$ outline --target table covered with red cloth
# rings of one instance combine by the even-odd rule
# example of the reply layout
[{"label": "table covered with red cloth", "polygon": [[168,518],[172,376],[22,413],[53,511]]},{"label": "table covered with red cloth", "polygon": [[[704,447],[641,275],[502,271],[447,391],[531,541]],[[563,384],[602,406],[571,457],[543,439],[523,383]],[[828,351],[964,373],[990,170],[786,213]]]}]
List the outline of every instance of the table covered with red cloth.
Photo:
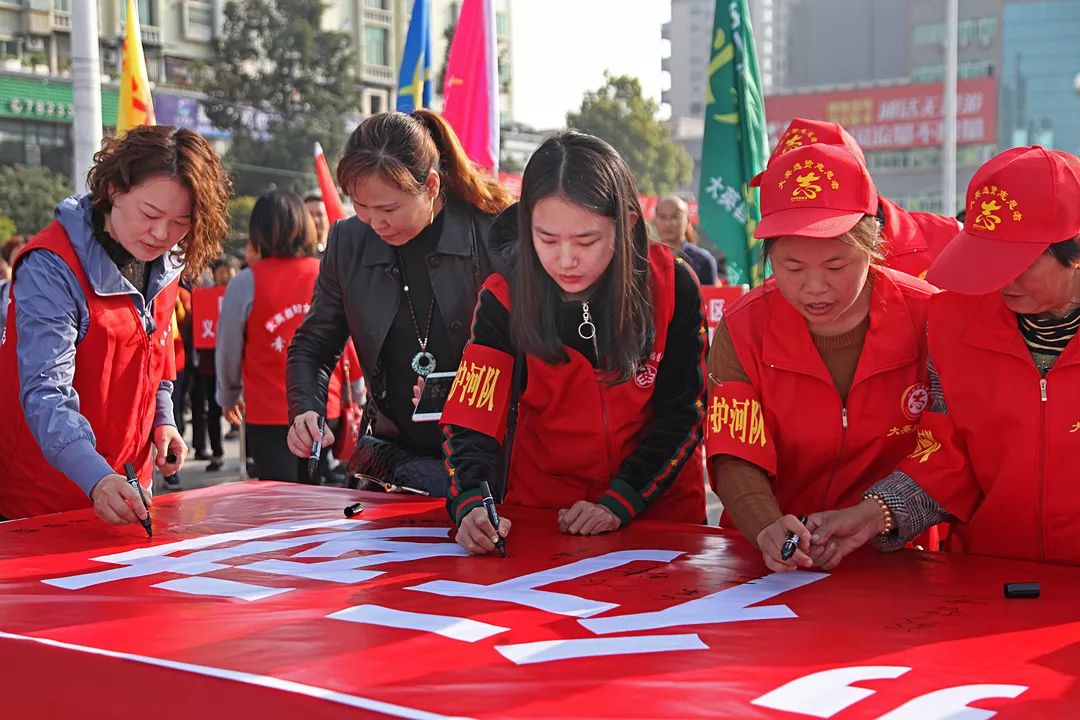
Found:
[{"label": "table covered with red cloth", "polygon": [[[87,510],[0,523],[0,717],[23,718],[444,718],[882,718],[886,720],[1080,717],[1080,568],[941,554],[859,552],[833,572],[770,573],[750,545],[733,532],[688,525],[638,522],[619,532],[590,538],[560,535],[553,511],[502,507],[513,523],[506,556],[467,557],[454,541],[441,501],[255,481],[158,497],[153,508],[154,539],[148,541],[141,526],[108,527]],[[1039,581],[1042,596],[1035,600],[1005,599],[1003,582]],[[342,509],[359,498],[366,509],[351,520]]]}]

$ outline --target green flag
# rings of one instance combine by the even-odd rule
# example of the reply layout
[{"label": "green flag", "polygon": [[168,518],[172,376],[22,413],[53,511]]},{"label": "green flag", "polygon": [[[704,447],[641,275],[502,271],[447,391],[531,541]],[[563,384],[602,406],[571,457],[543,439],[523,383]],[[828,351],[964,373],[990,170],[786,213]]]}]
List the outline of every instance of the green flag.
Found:
[{"label": "green flag", "polygon": [[747,0],[716,0],[712,51],[707,88],[699,199],[700,224],[705,235],[727,255],[729,282],[759,284],[763,279],[760,259],[762,242],[753,239],[753,231],[760,219],[757,189],[748,186],[751,178],[764,169],[767,158],[767,137],[763,99]]}]

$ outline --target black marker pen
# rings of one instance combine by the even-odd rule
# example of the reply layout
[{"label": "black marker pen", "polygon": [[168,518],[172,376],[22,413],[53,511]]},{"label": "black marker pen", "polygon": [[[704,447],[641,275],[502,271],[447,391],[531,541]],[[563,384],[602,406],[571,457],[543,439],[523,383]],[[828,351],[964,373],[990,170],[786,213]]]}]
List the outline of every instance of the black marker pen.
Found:
[{"label": "black marker pen", "polygon": [[325,425],[325,416],[319,416],[318,433],[313,443],[307,466],[308,472],[309,480],[314,480],[320,457],[321,451],[321,446]]},{"label": "black marker pen", "polygon": [[[781,559],[785,561],[789,560],[793,555],[798,547],[799,541],[799,537],[797,533],[793,532],[789,532],[781,548]],[[804,526],[808,519],[806,515],[801,515],[799,520]]]},{"label": "black marker pen", "polygon": [[505,542],[503,538],[498,533],[500,522],[489,484],[485,481],[480,481],[480,489],[483,496],[483,503],[487,511],[488,517],[496,533],[497,539],[495,544],[498,551],[502,557],[506,557]]},{"label": "black marker pen", "polygon": [[145,518],[140,521],[150,539],[153,535],[150,515],[145,503],[142,494],[142,490],[133,467],[132,463],[126,463],[124,467],[127,481],[134,491],[147,514]]}]

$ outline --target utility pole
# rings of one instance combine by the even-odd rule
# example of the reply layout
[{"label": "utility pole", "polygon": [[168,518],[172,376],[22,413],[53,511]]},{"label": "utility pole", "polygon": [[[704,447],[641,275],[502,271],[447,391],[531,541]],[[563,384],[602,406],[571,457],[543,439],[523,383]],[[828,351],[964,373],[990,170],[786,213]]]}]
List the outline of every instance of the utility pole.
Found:
[{"label": "utility pole", "polygon": [[944,85],[944,109],[942,163],[943,176],[942,181],[943,205],[942,214],[953,217],[956,212],[956,161],[957,127],[958,24],[958,0],[947,0],[945,31],[945,68],[943,81]]},{"label": "utility pole", "polygon": [[96,0],[73,0],[71,6],[71,43],[74,108],[74,170],[73,185],[76,193],[85,192],[87,175],[93,164],[93,156],[102,146],[101,80],[97,4]]}]

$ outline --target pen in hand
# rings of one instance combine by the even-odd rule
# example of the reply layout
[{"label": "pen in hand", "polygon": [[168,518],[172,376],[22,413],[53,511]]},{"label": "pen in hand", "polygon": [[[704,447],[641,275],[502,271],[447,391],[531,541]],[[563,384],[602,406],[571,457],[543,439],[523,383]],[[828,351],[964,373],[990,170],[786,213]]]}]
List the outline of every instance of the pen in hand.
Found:
[{"label": "pen in hand", "polygon": [[126,463],[124,467],[126,478],[128,483],[135,492],[146,513],[146,517],[140,520],[140,522],[146,531],[148,538],[152,538],[153,535],[150,514],[142,495],[142,490],[133,467],[132,463]]},{"label": "pen in hand", "polygon": [[[797,533],[793,532],[789,532],[781,548],[781,558],[784,562],[788,560],[794,555],[799,543],[799,537]],[[799,522],[805,525],[808,519],[806,515],[799,516]]]},{"label": "pen in hand", "polygon": [[500,520],[495,504],[490,487],[487,481],[480,481],[480,489],[483,496],[483,503],[487,512],[489,520],[494,528],[496,536],[495,546],[502,557],[506,557],[505,542],[503,538],[498,535]]},{"label": "pen in hand", "polygon": [[325,416],[319,416],[318,432],[313,443],[307,466],[309,479],[314,479],[321,453],[321,446],[325,425]]}]

